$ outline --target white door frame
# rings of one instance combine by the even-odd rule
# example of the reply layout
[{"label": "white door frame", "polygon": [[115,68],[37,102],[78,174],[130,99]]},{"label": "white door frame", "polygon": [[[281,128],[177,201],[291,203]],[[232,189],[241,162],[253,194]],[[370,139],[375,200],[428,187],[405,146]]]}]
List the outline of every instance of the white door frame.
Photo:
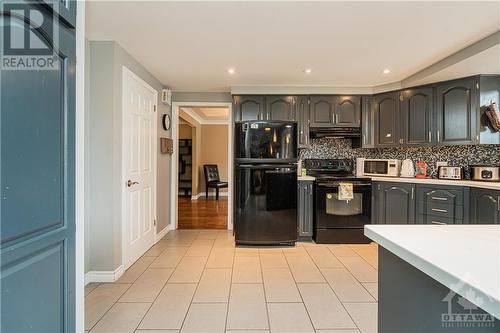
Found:
[{"label": "white door frame", "polygon": [[179,109],[182,107],[225,107],[229,108],[229,113],[227,122],[228,126],[228,184],[228,207],[227,230],[233,230],[233,195],[232,191],[233,183],[233,128],[232,124],[233,120],[232,113],[232,103],[228,102],[172,102],[172,138],[174,147],[174,151],[172,155],[171,188],[171,217],[172,225],[171,229],[178,229],[178,181],[177,177],[178,173],[178,152],[179,148],[178,139],[179,117]]},{"label": "white door frame", "polygon": [[[125,98],[128,97],[124,95],[126,81],[126,77],[130,76],[139,81],[149,90],[154,93],[154,106],[155,110],[153,118],[153,145],[152,149],[154,158],[153,159],[153,173],[154,177],[153,184],[153,201],[154,205],[153,210],[154,216],[154,220],[157,221],[157,182],[158,178],[157,171],[157,166],[158,150],[157,152],[158,138],[157,133],[158,91],[131,70],[125,66],[122,66],[122,97],[121,101],[122,129],[122,143],[121,180],[121,195],[122,245],[122,264],[125,271],[129,267],[126,255],[127,254],[126,243],[126,227],[125,223],[126,219],[124,218],[126,210],[126,194],[127,188],[125,185],[127,181],[127,176],[125,173],[125,154],[126,144],[125,146],[127,132],[125,130],[126,126],[124,112]],[[153,233],[154,231],[153,246],[157,233],[157,223],[155,223]]]}]

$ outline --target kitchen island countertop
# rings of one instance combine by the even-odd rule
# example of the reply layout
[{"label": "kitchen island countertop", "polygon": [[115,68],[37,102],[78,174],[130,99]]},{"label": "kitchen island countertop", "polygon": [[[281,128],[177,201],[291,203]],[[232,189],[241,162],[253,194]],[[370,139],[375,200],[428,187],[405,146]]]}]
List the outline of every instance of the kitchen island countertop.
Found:
[{"label": "kitchen island countertop", "polygon": [[[475,304],[500,319],[500,225],[366,225],[365,230],[365,235],[387,250],[429,276],[456,293],[468,299],[471,289],[476,300],[481,300],[481,304]],[[473,304],[475,299],[469,299]]]}]

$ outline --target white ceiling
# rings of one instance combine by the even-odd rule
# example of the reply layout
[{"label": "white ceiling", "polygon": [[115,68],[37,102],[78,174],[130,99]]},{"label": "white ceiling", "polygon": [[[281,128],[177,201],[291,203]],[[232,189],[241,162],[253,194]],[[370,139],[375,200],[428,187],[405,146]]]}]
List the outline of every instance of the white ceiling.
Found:
[{"label": "white ceiling", "polygon": [[[246,86],[371,87],[400,81],[443,58],[487,36],[500,29],[500,1],[477,2],[278,2],[116,2],[87,2],[87,38],[91,40],[115,40],[130,53],[164,84],[177,91],[230,91],[231,87]],[[474,72],[474,66],[480,66],[483,71],[499,70],[499,62],[479,60],[465,64],[468,72]],[[500,59],[499,49],[495,48],[488,53],[487,59]],[[439,75],[453,75],[463,67],[457,67]],[[232,66],[237,72],[231,76],[225,71]],[[386,67],[392,71],[388,76],[381,73]],[[308,75],[302,72],[307,67],[314,71]]]},{"label": "white ceiling", "polygon": [[181,107],[181,110],[185,112],[200,124],[226,124],[229,116],[229,108],[225,107]]}]

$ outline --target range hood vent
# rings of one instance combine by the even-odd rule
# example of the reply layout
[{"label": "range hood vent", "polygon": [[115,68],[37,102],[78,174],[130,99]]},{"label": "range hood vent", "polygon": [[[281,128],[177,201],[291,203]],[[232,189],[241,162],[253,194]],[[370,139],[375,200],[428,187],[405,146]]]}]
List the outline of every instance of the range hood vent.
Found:
[{"label": "range hood vent", "polygon": [[361,147],[361,129],[358,127],[342,127],[330,128],[314,127],[310,127],[310,137],[313,139],[326,138],[341,139],[339,138],[351,139],[353,148],[357,148]]}]

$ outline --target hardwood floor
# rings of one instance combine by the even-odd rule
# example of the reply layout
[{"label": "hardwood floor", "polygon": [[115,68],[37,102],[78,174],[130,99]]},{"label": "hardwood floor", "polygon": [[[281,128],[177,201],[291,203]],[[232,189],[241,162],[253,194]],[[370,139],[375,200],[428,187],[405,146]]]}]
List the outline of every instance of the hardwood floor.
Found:
[{"label": "hardwood floor", "polygon": [[207,200],[204,198],[200,198],[196,200],[192,200],[188,197],[178,197],[178,229],[227,229],[227,224],[228,202],[226,197],[220,197],[218,201],[211,197]]}]

